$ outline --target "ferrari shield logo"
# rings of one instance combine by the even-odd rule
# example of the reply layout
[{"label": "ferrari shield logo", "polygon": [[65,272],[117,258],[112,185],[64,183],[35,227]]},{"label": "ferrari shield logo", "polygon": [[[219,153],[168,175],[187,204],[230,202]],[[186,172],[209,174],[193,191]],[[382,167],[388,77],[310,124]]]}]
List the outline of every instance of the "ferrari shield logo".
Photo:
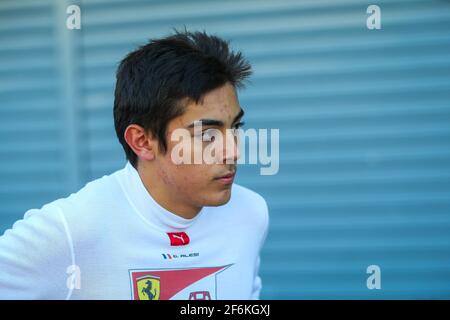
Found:
[{"label": "ferrari shield logo", "polygon": [[160,277],[151,275],[147,275],[140,277],[136,278],[136,282],[135,285],[137,290],[139,300],[159,300],[160,296]]}]

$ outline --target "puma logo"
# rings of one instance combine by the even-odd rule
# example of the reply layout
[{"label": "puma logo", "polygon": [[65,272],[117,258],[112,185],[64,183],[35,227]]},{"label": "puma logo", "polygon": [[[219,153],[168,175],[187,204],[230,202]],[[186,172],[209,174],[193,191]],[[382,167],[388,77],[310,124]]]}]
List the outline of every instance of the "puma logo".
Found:
[{"label": "puma logo", "polygon": [[169,237],[171,246],[181,246],[189,244],[190,240],[188,235],[184,232],[168,232],[167,234]]},{"label": "puma logo", "polygon": [[176,238],[180,239],[183,243],[184,244],[185,243],[184,239],[182,235],[178,236],[174,234],[173,237]]}]

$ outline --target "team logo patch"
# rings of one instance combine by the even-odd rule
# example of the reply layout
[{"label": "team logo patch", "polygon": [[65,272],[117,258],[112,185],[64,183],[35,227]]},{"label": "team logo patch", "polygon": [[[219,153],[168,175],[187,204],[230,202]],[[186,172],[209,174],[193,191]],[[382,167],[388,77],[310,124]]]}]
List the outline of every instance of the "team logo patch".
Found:
[{"label": "team logo patch", "polygon": [[138,295],[138,300],[159,300],[160,296],[160,281],[159,277],[155,276],[149,274],[141,277],[136,278],[136,287]]},{"label": "team logo patch", "polygon": [[190,240],[188,235],[184,232],[168,232],[167,234],[169,237],[171,246],[183,246],[189,244]]},{"label": "team logo patch", "polygon": [[217,275],[232,265],[226,265],[224,266],[199,268],[179,269],[145,269],[129,270],[131,285],[131,289],[132,299],[137,300],[166,300],[175,299],[186,300],[209,299],[217,299]]}]

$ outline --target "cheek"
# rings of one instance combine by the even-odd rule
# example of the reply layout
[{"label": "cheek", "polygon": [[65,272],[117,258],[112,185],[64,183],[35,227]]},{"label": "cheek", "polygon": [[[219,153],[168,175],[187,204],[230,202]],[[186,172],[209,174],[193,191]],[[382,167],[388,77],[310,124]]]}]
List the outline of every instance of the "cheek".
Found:
[{"label": "cheek", "polygon": [[[201,167],[196,165],[183,165],[178,167],[175,172],[177,176],[179,183],[186,188],[191,188],[191,190],[197,190],[206,186],[209,178],[208,171]],[[186,189],[185,192],[190,190]]]},{"label": "cheek", "polygon": [[208,168],[204,166],[192,165],[176,165],[170,162],[165,169],[166,170],[162,170],[160,175],[163,180],[165,184],[170,185],[176,190],[183,193],[194,193],[198,190],[206,187],[210,180],[208,170]]},{"label": "cheek", "polygon": [[168,185],[172,185],[173,183],[173,182],[168,173],[168,169],[167,171],[166,168],[161,166],[158,166],[157,173],[159,177],[164,183],[164,184]]}]

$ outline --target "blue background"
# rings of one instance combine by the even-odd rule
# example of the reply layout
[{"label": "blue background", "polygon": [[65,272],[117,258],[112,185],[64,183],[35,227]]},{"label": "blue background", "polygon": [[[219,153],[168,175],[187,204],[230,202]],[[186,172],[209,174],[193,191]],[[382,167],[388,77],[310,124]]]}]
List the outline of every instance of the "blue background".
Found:
[{"label": "blue background", "polygon": [[[248,88],[240,93],[241,106],[245,107],[247,128],[280,128],[280,172],[274,176],[259,176],[259,166],[242,166],[236,181],[264,195],[269,205],[271,221],[270,231],[262,256],[263,299],[450,298],[450,2],[402,0],[371,1],[359,0],[297,1],[261,0],[217,1],[119,1],[115,0],[69,1],[2,1],[0,5],[0,234],[27,211],[74,192],[90,181],[124,166],[124,155],[115,135],[112,117],[113,91],[117,64],[124,55],[149,39],[169,34],[172,27],[186,27],[191,30],[205,30],[230,40],[233,48],[242,50],[253,65],[255,73]],[[65,27],[66,9],[71,3],[81,6],[81,30],[69,30]],[[382,30],[369,30],[366,26],[367,8],[372,3],[381,7]],[[381,290],[369,290],[366,285],[368,265],[378,265],[381,269]]]}]

